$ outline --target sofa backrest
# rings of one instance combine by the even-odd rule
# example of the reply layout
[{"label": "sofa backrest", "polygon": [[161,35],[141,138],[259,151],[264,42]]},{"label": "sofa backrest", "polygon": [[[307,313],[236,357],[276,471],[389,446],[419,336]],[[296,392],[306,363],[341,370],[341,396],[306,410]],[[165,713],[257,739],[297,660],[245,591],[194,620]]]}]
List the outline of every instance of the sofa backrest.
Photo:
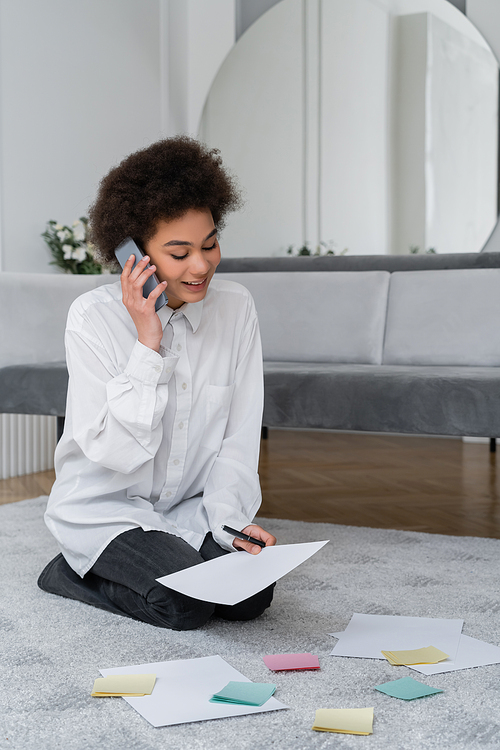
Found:
[{"label": "sofa backrest", "polygon": [[500,366],[500,269],[475,269],[396,272],[391,275],[383,363],[394,365],[445,365]]},{"label": "sofa backrest", "polygon": [[[311,271],[307,273],[277,272],[217,273],[217,277],[230,279],[245,285],[253,295],[259,316],[265,360],[273,361],[321,362],[371,364],[500,366],[500,268],[400,272],[372,271],[343,272]],[[64,361],[64,331],[68,309],[75,298],[92,288],[119,280],[117,275],[94,275],[33,274],[2,272],[0,276],[0,365]]]},{"label": "sofa backrest", "polygon": [[116,282],[118,276],[108,274],[97,275],[41,274],[2,272],[0,278],[0,367],[15,364],[32,364],[42,362],[65,361],[64,332],[68,310],[74,299],[87,291],[101,285]]},{"label": "sofa backrest", "polygon": [[374,364],[381,364],[390,273],[385,271],[347,272],[332,273],[319,271],[301,274],[292,272],[239,273],[217,274],[217,278],[236,281],[248,288],[254,298],[259,318],[262,338],[264,359],[270,361],[323,362]]},{"label": "sofa backrest", "polygon": [[292,272],[311,272],[326,271],[330,272],[363,271],[384,271],[394,272],[448,269],[483,268],[500,268],[500,252],[483,252],[477,253],[414,254],[402,255],[348,255],[298,256],[258,257],[223,257],[217,272],[224,273],[270,272],[294,271]]}]

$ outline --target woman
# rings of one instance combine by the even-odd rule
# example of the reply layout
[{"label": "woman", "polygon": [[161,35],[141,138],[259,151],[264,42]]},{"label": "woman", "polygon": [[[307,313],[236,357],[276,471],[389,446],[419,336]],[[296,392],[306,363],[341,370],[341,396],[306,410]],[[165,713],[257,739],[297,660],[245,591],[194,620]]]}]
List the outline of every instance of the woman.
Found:
[{"label": "woman", "polygon": [[[239,206],[239,195],[218,154],[186,136],[163,140],[129,156],[103,179],[90,215],[92,236],[104,263],[113,263],[115,247],[130,236],[146,254],[133,270],[133,256],[126,262],[120,282],[85,293],[74,302],[67,317],[66,346],[69,382],[65,429],[55,454],[56,478],[44,517],[62,552],[48,564],[37,582],[43,590],[78,600],[155,625],[180,630],[202,626],[213,614],[228,619],[253,619],[271,603],[273,586],[234,606],[217,605],[188,598],[157,583],[156,578],[239,549],[257,555],[261,548],[222,531],[225,524],[273,546],[275,538],[252,521],[261,501],[257,469],[263,398],[262,360],[258,325],[253,301],[245,288],[233,282],[212,280],[220,258],[218,235],[227,212]],[[146,300],[141,287],[154,272],[160,282]],[[155,313],[155,300],[164,291],[168,304]]]}]

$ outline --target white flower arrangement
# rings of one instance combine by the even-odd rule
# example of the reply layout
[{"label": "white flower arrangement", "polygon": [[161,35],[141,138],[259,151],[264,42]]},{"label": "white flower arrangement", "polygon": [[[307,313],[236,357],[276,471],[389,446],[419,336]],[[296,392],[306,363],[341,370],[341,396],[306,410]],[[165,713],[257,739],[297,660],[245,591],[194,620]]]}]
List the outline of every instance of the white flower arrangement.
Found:
[{"label": "white flower arrangement", "polygon": [[71,228],[52,220],[48,221],[46,229],[42,236],[49,247],[54,259],[51,264],[56,265],[66,272],[77,274],[99,274],[103,273],[103,267],[95,260],[93,247],[87,238],[88,230],[88,220],[85,216],[73,221]]}]

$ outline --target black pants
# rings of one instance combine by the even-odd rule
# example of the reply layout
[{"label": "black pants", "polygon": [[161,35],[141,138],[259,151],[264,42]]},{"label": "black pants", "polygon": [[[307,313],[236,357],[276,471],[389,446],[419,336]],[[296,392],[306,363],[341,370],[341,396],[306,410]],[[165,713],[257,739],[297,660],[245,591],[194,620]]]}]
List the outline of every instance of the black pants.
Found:
[{"label": "black pants", "polygon": [[49,563],[39,577],[38,584],[42,590],[84,602],[103,609],[160,627],[182,630],[197,628],[205,624],[212,615],[229,620],[250,620],[260,615],[271,603],[275,584],[236,605],[230,606],[200,601],[176,592],[158,583],[155,579],[228,553],[217,544],[209,532],[199,552],[179,537],[159,531],[144,532],[141,528],[135,528],[119,535],[105,549],[89,572],[82,578],[76,574],[60,554]]}]

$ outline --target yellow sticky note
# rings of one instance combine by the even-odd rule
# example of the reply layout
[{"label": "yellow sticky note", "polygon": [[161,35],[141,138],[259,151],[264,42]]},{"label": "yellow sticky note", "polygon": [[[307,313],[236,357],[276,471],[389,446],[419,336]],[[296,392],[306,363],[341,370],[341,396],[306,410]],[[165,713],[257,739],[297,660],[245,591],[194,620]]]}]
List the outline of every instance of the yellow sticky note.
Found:
[{"label": "yellow sticky note", "polygon": [[430,645],[429,647],[411,650],[397,651],[383,651],[381,652],[388,660],[392,665],[407,665],[430,664],[435,664],[446,659],[449,655]]},{"label": "yellow sticky note", "polygon": [[381,651],[385,658],[389,661],[391,665],[396,666],[402,665],[396,661],[392,655],[392,652],[388,651]]},{"label": "yellow sticky note", "polygon": [[372,708],[356,709],[320,709],[316,710],[315,721],[312,729],[318,731],[324,731],[349,734],[364,735],[372,734],[373,730],[373,706]]},{"label": "yellow sticky note", "polygon": [[132,697],[139,697],[151,694],[155,684],[156,678],[156,674],[127,674],[123,675],[110,675],[106,677],[96,679],[93,686],[92,697],[117,697],[121,696]]}]

